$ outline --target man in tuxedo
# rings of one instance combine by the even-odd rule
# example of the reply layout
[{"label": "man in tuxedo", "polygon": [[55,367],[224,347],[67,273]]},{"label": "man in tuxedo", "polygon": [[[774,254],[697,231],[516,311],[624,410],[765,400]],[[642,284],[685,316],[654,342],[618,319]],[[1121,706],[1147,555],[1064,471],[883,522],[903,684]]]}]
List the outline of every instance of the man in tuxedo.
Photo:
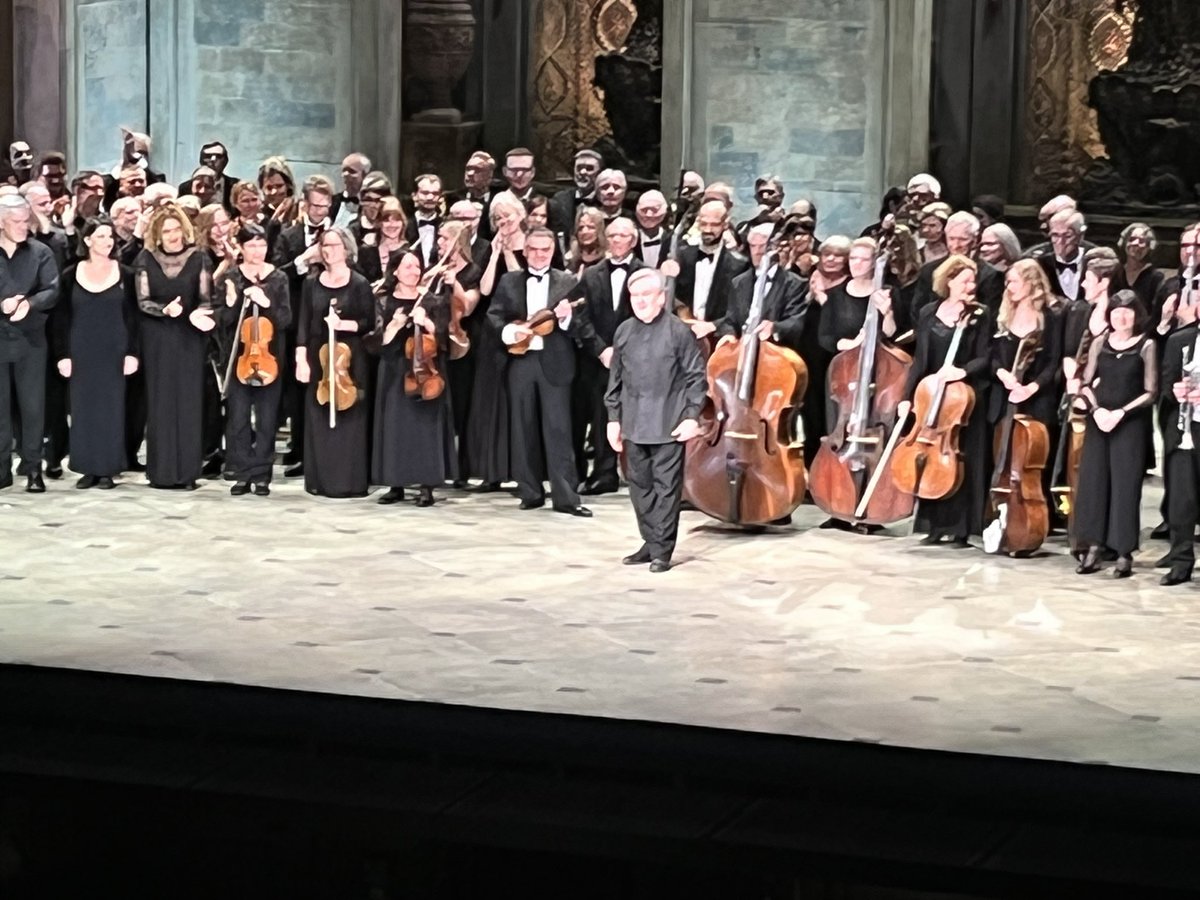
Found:
[{"label": "man in tuxedo", "polygon": [[667,202],[660,190],[649,190],[639,196],[636,208],[636,215],[638,226],[637,240],[633,251],[635,256],[649,267],[656,268],[666,259],[670,248],[670,236],[663,224],[668,210]]},{"label": "man in tuxedo", "polygon": [[[229,158],[227,148],[219,140],[201,146],[199,157],[199,166],[212,170],[214,176],[211,202],[220,202],[231,215],[235,215],[230,196],[233,185],[239,180],[225,174]],[[178,187],[179,197],[196,193],[194,186],[195,174],[193,178],[181,183]]]},{"label": "man in tuxedo", "polygon": [[341,165],[341,174],[343,185],[343,191],[335,197],[330,216],[335,226],[348,227],[358,219],[361,213],[360,200],[360,191],[365,177],[371,170],[371,160],[365,154],[354,152],[345,157]]},{"label": "man in tuxedo", "polygon": [[526,148],[518,147],[509,150],[506,155],[503,174],[509,191],[528,208],[534,195],[545,195],[546,192],[535,184],[536,166],[533,152]]},{"label": "man in tuxedo", "polygon": [[412,199],[414,214],[409,220],[405,239],[417,250],[423,264],[427,268],[437,262],[437,237],[441,222],[443,194],[440,178],[433,174],[422,174],[415,179],[415,189]]},{"label": "man in tuxedo", "polygon": [[549,206],[549,226],[556,234],[570,236],[573,231],[578,210],[582,205],[595,206],[599,204],[596,198],[596,179],[603,166],[603,160],[599,153],[589,148],[577,152],[574,158],[573,174],[574,186],[558,191],[551,199]]},{"label": "man in tuxedo", "polygon": [[677,262],[669,260],[659,267],[665,275],[676,279],[676,311],[684,310],[695,320],[691,327],[697,338],[703,338],[714,333],[718,323],[725,314],[733,291],[733,279],[750,267],[745,256],[724,246],[724,236],[729,224],[727,207],[722,200],[708,200],[701,206],[696,218],[700,244],[682,247]]},{"label": "man in tuxedo", "polygon": [[[544,474],[549,474],[553,510],[574,516],[591,517],[591,511],[582,505],[576,487],[577,473],[571,443],[571,385],[576,369],[574,335],[586,346],[595,344],[585,316],[576,317],[567,298],[576,292],[577,282],[573,275],[550,268],[557,242],[552,231],[544,228],[531,230],[524,243],[528,270],[505,273],[499,282],[487,313],[490,324],[500,333],[503,344],[510,346],[528,339],[529,349],[523,355],[509,354],[505,371],[510,403],[512,466],[523,511],[545,506]],[[556,320],[553,330],[542,338],[522,324],[537,312],[552,309]]]},{"label": "man in tuxedo", "polygon": [[498,191],[504,189],[503,183],[495,183],[496,160],[486,151],[478,150],[471,154],[465,165],[463,179],[463,190],[447,195],[447,202],[453,205],[464,200],[473,201],[480,208],[480,220],[478,226],[479,236],[485,241],[489,241],[493,235],[489,217],[491,199]]},{"label": "man in tuxedo", "polygon": [[778,222],[783,216],[784,187],[781,179],[773,175],[765,174],[755,180],[755,198],[758,205],[754,217],[738,224],[736,232],[744,240],[750,229],[760,224]]},{"label": "man in tuxedo", "polygon": [[1078,299],[1083,274],[1083,260],[1086,250],[1081,246],[1086,226],[1084,216],[1075,209],[1065,209],[1054,214],[1049,221],[1049,236],[1052,252],[1036,258],[1046,274],[1052,293],[1068,302]]},{"label": "man in tuxedo", "polygon": [[[776,262],[768,269],[766,285],[757,333],[761,340],[774,342],[798,352],[804,327],[806,282],[793,272],[780,268]],[[768,223],[752,226],[747,236],[751,267],[734,278],[728,310],[716,329],[719,343],[741,338],[746,324],[750,317],[758,266],[762,263],[774,226]]]},{"label": "man in tuxedo", "polygon": [[[329,217],[335,191],[332,182],[324,176],[314,175],[305,180],[302,190],[303,210],[300,220],[280,232],[273,248],[273,264],[287,274],[292,308],[299,312],[304,280],[320,261],[320,237],[332,225]],[[291,421],[291,438],[289,450],[283,461],[290,466],[284,474],[289,477],[303,476],[304,420],[304,385],[296,380],[294,366],[286,365],[282,404]],[[297,313],[286,331],[287,349],[284,360],[295,359],[296,333],[300,317]]]},{"label": "man in tuxedo", "polygon": [[591,427],[596,449],[591,476],[584,480],[580,493],[591,495],[615,492],[619,486],[616,454],[605,439],[607,416],[604,401],[614,336],[618,326],[632,315],[627,284],[629,276],[644,266],[633,254],[637,231],[632,220],[619,216],[607,226],[608,258],[585,269],[581,279],[580,292],[585,299],[586,316],[597,340],[580,357],[573,412],[573,438],[575,456],[582,475],[585,464],[583,451],[587,429]]},{"label": "man in tuxedo", "polygon": [[[984,305],[995,315],[999,310],[1004,290],[1004,275],[979,256],[979,240],[982,229],[980,221],[971,213],[961,211],[952,214],[947,220],[944,229],[944,238],[950,255],[962,255],[974,260],[977,266],[975,300]],[[936,299],[933,289],[933,274],[944,259],[940,259],[924,264],[919,272],[909,313],[909,323],[916,323],[918,314],[924,306]]]},{"label": "man in tuxedo", "polygon": [[[142,187],[152,184],[165,182],[165,175],[152,169],[150,163],[150,157],[152,142],[148,135],[121,128],[123,143],[122,158],[105,177],[105,192],[104,207],[109,208],[119,195],[118,186],[122,180],[122,170],[135,166],[143,171]],[[137,193],[126,193],[127,197],[141,195],[139,190]]]},{"label": "man in tuxedo", "polygon": [[481,271],[485,270],[491,253],[491,245],[490,241],[482,237],[479,230],[482,216],[479,203],[469,200],[459,200],[451,205],[447,214],[450,221],[462,222],[469,227],[471,256],[474,263]]},{"label": "man in tuxedo", "polygon": [[596,176],[596,198],[607,223],[612,221],[617,217],[623,214],[627,193],[627,178],[622,170],[612,169],[605,169]]},{"label": "man in tuxedo", "polygon": [[1162,395],[1158,409],[1163,439],[1164,511],[1171,543],[1170,550],[1158,563],[1169,570],[1159,581],[1163,586],[1174,586],[1191,580],[1195,560],[1194,537],[1200,514],[1200,451],[1180,448],[1183,432],[1179,429],[1181,404],[1190,402],[1193,412],[1186,419],[1186,427],[1191,431],[1193,445],[1200,448],[1200,388],[1193,387],[1193,378],[1184,370],[1184,353],[1188,353],[1188,367],[1194,366],[1200,352],[1195,306],[1186,306],[1179,309],[1178,326],[1166,342],[1162,365]]}]

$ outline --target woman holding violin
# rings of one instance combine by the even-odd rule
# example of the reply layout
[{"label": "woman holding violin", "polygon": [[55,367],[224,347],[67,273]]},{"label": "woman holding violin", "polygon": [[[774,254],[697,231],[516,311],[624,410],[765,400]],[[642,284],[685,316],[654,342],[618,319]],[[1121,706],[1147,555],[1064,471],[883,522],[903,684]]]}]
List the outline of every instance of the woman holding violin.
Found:
[{"label": "woman holding violin", "polygon": [[366,496],[368,488],[368,461],[369,439],[366,389],[370,365],[362,340],[375,326],[375,305],[369,284],[361,274],[350,269],[356,258],[356,246],[350,232],[340,226],[326,230],[318,243],[323,272],[304,281],[297,324],[296,379],[307,386],[305,393],[306,414],[304,470],[305,490],[310,494],[338,498]]},{"label": "woman holding violin", "polygon": [[371,482],[391,486],[376,502],[387,506],[405,499],[405,485],[419,485],[418,507],[434,505],[433,488],[457,477],[451,402],[446,380],[452,293],[445,268],[439,264],[422,277],[420,256],[412,249],[402,252],[394,272],[395,285],[380,301],[383,325],[376,388]]},{"label": "woman holding violin", "polygon": [[454,432],[457,438],[458,477],[455,486],[465,488],[465,474],[471,470],[466,439],[476,367],[476,354],[474,348],[478,345],[484,317],[479,314],[481,269],[472,261],[471,232],[469,224],[461,221],[445,221],[439,231],[437,238],[438,256],[448,264],[443,282],[450,288],[450,306],[451,314],[448,335],[449,345],[447,378],[453,412]]},{"label": "woman holding violin", "polygon": [[993,327],[987,309],[974,302],[976,264],[965,256],[953,255],[934,271],[933,288],[940,301],[923,306],[916,321],[914,355],[905,392],[907,399],[898,407],[898,419],[907,418],[918,384],[928,376],[938,374],[946,383],[965,382],[974,390],[975,402],[966,424],[959,432],[959,452],[963,461],[963,479],[959,488],[942,499],[919,499],[913,532],[926,534],[921,543],[930,545],[949,540],[954,547],[969,547],[968,536],[981,533],[987,500],[990,450],[986,411],[986,387],[991,374],[989,345]]},{"label": "woman holding violin", "polygon": [[282,388],[280,365],[285,359],[285,331],[292,318],[287,277],[267,262],[268,244],[265,227],[256,224],[242,225],[237,235],[242,261],[215,283],[215,295],[219,306],[218,329],[226,335],[222,343],[233,351],[222,369],[226,409],[226,467],[234,479],[230,494],[238,497],[253,491],[256,496],[268,496],[274,458],[276,427]]},{"label": "woman holding violin", "polygon": [[1132,575],[1132,555],[1139,542],[1142,485],[1145,468],[1146,432],[1151,428],[1152,410],[1158,389],[1158,369],[1155,339],[1148,331],[1148,314],[1137,295],[1127,288],[1113,295],[1108,304],[1108,333],[1092,343],[1082,378],[1082,388],[1075,407],[1088,415],[1076,494],[1075,541],[1088,549],[1075,572],[1086,575],[1098,571],[1105,546],[1119,554],[1112,576],[1122,578]]}]

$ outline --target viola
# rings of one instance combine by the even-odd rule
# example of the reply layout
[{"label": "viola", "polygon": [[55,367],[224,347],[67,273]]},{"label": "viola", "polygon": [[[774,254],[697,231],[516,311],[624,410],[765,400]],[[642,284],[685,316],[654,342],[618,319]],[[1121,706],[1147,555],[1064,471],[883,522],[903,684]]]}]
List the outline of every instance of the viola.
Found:
[{"label": "viola", "polygon": [[[922,379],[914,392],[913,406],[916,424],[896,448],[891,463],[891,475],[898,489],[917,498],[928,500],[940,499],[953,495],[961,486],[964,476],[964,462],[960,448],[960,434],[967,424],[973,411],[976,397],[973,388],[964,381],[948,382],[937,372]],[[964,304],[942,367],[953,366],[965,330],[972,318],[980,314],[981,308],[975,304]]]},{"label": "viola", "polygon": [[[899,489],[887,474],[887,464],[903,423],[896,423],[898,405],[903,399],[912,357],[885,343],[880,338],[881,315],[869,305],[860,344],[837,354],[830,363],[828,374],[829,393],[839,411],[829,434],[823,437],[809,472],[809,490],[817,506],[832,517],[857,524],[886,525],[911,516],[915,498]],[[874,281],[876,291],[882,289],[888,260],[887,254],[880,254],[876,262]]]},{"label": "viola", "polygon": [[[405,345],[405,354],[409,364],[404,379],[404,389],[407,396],[427,400],[433,400],[441,396],[445,389],[445,381],[437,367],[437,356],[438,348],[436,335],[430,333],[413,323],[413,335],[407,338]],[[420,308],[424,298],[424,294],[413,306],[413,312]]]},{"label": "viola", "polygon": [[336,428],[337,412],[349,409],[358,401],[358,391],[350,372],[352,353],[350,346],[337,340],[333,321],[337,299],[331,301],[329,314],[326,318],[328,329],[328,340],[319,350],[318,357],[322,372],[316,388],[317,404],[329,406],[329,428]]},{"label": "viola", "polygon": [[[1004,417],[996,429],[994,445],[995,466],[990,491],[991,522],[983,529],[984,552],[1029,556],[1041,546],[1049,532],[1049,510],[1042,488],[1042,472],[1048,459],[1049,437],[1046,427],[1040,422],[1016,411],[1016,404],[1009,402]],[[1014,377],[1020,382],[1040,343],[1040,333],[1021,338],[1012,370]]]},{"label": "viola", "polygon": [[[533,336],[548,337],[557,327],[557,317],[552,306],[538,311],[527,319],[518,321],[513,324],[530,329],[531,334],[521,338],[506,347],[509,353],[520,356],[525,354],[529,351]],[[569,303],[573,310],[578,308],[585,302],[585,298],[581,298]]]},{"label": "viola", "polygon": [[804,499],[806,481],[802,440],[794,429],[807,385],[807,367],[795,352],[760,340],[757,334],[772,254],[767,254],[758,269],[751,310],[740,340],[721,344],[708,360],[709,403],[700,420],[701,434],[689,442],[685,455],[684,494],[697,508],[718,520],[741,525],[762,525],[790,515]]},{"label": "viola", "polygon": [[260,315],[257,305],[255,305],[251,319],[243,322],[240,334],[243,349],[237,364],[237,377],[240,382],[249,386],[264,386],[272,384],[277,378],[279,373],[278,362],[270,350],[270,344],[274,336],[274,326],[270,320]]}]

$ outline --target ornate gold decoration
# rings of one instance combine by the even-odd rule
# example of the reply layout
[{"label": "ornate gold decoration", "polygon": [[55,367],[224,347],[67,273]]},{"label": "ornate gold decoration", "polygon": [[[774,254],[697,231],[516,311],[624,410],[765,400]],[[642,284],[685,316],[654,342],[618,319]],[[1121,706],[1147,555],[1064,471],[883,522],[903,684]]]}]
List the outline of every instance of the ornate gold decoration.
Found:
[{"label": "ornate gold decoration", "polygon": [[535,39],[531,80],[533,142],[541,178],[549,179],[571,174],[574,152],[581,147],[589,146],[612,131],[603,106],[602,93],[593,84],[594,65],[597,54],[621,50],[638,15],[631,0],[540,0],[535,11]]},{"label": "ornate gold decoration", "polygon": [[1032,0],[1029,15],[1029,55],[1025,127],[1029,156],[1020,190],[1023,200],[1037,203],[1054,194],[1075,189],[1094,159],[1105,155],[1094,112],[1087,104],[1088,83],[1099,71],[1115,68],[1124,62],[1131,40],[1136,4],[1127,2],[1124,12],[1116,13],[1113,0]]}]

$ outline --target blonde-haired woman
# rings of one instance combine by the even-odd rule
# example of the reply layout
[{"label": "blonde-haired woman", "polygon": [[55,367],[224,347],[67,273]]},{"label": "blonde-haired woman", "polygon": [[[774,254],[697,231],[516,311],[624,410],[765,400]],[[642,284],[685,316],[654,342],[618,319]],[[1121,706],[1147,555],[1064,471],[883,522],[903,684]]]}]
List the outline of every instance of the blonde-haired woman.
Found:
[{"label": "blonde-haired woman", "polygon": [[606,221],[603,212],[591,207],[581,207],[578,213],[572,238],[565,262],[567,271],[577,276],[581,274],[583,269],[604,259],[607,250]]},{"label": "blonde-haired woman", "polygon": [[[989,346],[993,328],[988,309],[975,301],[976,263],[963,255],[952,255],[939,265],[933,275],[933,289],[940,301],[924,305],[918,314],[915,326],[915,349],[903,402],[898,411],[901,419],[907,416],[917,386],[924,377],[939,372],[947,382],[964,381],[975,390],[976,402],[966,428],[960,434],[960,450],[964,458],[965,476],[959,491],[939,500],[919,500],[913,532],[926,534],[922,544],[937,544],[947,539],[953,547],[969,548],[968,536],[982,534],[990,470],[990,436],[986,418],[986,389],[991,376]],[[960,323],[965,330],[953,358],[948,354]]]},{"label": "blonde-haired woman", "polygon": [[[993,376],[999,383],[990,391],[989,420],[993,425],[1005,417],[1009,402],[1015,405],[1015,412],[1032,417],[1046,426],[1051,435],[1055,432],[1060,392],[1059,374],[1063,355],[1062,339],[1063,326],[1061,313],[1051,308],[1051,291],[1044,271],[1036,260],[1024,259],[1014,263],[1005,273],[1005,289],[997,316],[997,329],[991,345],[991,363]],[[1026,348],[1026,362],[1021,373],[1013,371],[1022,342]]]},{"label": "blonde-haired woman", "polygon": [[185,212],[169,201],[155,210],[147,225],[143,249],[134,262],[136,296],[141,316],[141,351],[147,389],[147,475],[152,487],[194,489],[202,467],[202,427],[206,345],[214,324],[212,304],[212,272],[207,255],[196,247],[193,228]]}]

